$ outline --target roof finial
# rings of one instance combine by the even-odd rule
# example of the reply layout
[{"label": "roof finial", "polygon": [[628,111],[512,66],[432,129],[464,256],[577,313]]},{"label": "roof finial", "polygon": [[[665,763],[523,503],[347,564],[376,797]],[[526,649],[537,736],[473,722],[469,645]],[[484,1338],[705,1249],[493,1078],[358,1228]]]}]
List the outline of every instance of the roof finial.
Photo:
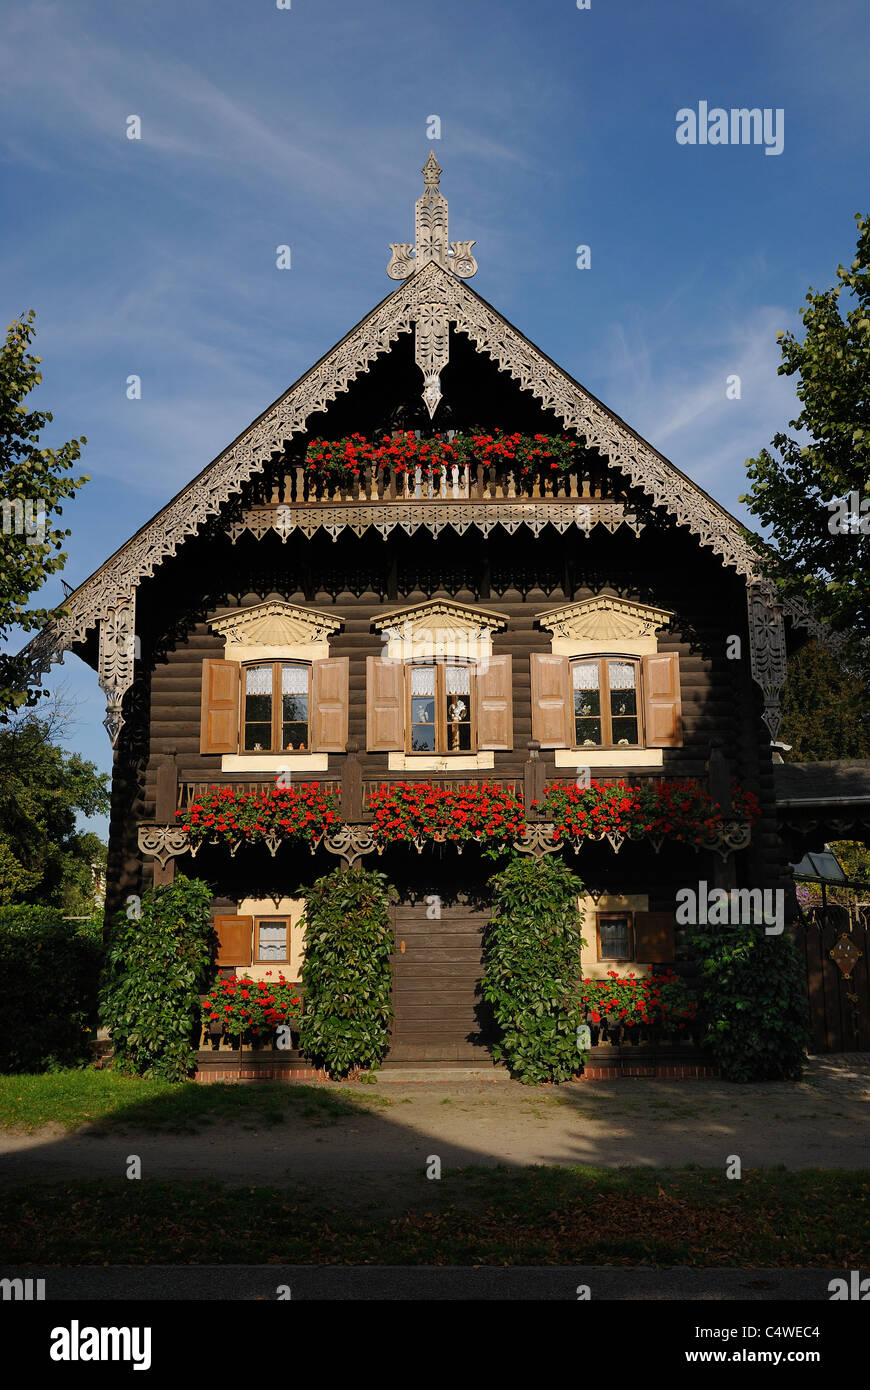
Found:
[{"label": "roof finial", "polygon": [[406,279],[432,260],[461,279],[469,278],[477,272],[478,265],[470,250],[475,241],[448,242],[448,205],[439,187],[441,172],[433,148],[430,152],[422,171],[424,178],[424,192],[415,205],[415,243],[389,244],[392,254],[386,270],[390,277],[399,280]]},{"label": "roof finial", "polygon": [[[441,172],[434,151],[431,150],[423,168],[424,190],[415,207],[415,243],[390,244],[392,255],[387,267],[388,276],[398,280],[406,280],[433,262],[444,270],[464,279],[473,276],[479,267],[471,251],[474,241],[448,242],[448,203],[440,191],[439,184]],[[423,400],[432,419],[442,397],[440,375],[448,360],[449,344],[449,322],[437,292],[430,296],[424,293],[417,305],[415,319],[415,359],[424,376]]]},{"label": "roof finial", "polygon": [[426,189],[434,188],[437,192],[440,176],[442,171],[438,163],[433,149],[432,148],[421,172],[424,174],[425,185]]}]

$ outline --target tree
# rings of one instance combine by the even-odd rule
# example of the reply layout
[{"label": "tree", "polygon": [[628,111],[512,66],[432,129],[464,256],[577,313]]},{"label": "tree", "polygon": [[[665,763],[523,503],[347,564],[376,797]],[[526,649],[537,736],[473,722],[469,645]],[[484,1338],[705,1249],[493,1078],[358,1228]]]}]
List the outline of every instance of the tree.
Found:
[{"label": "tree", "polygon": [[104,849],[95,833],[76,829],[76,814],[106,814],[109,809],[108,776],[77,754],[68,754],[54,741],[60,722],[55,709],[44,719],[31,711],[21,712],[0,729],[0,785],[4,789],[0,804],[0,905],[28,903],[62,907],[75,916],[89,912],[93,905],[93,865],[102,861]]},{"label": "tree", "polygon": [[785,743],[792,745],[789,761],[797,762],[854,758],[870,758],[870,692],[863,681],[844,667],[840,658],[827,647],[811,643],[790,658],[782,702],[783,720],[780,736]]},{"label": "tree", "polygon": [[859,841],[839,841],[832,843],[832,847],[848,878],[852,881],[870,885],[870,849]]},{"label": "tree", "polygon": [[[804,433],[803,440],[776,433],[771,448],[746,461],[752,490],[741,499],[770,530],[776,552],[768,552],[759,538],[752,538],[763,557],[762,566],[784,595],[802,595],[811,609],[844,639],[844,652],[856,668],[870,673],[870,651],[866,637],[870,615],[870,216],[856,215],[859,234],[856,257],[848,270],[838,266],[838,285],[817,294],[810,286],[801,315],[806,335],[801,343],[792,333],[780,333],[782,358],[778,374],[798,377],[796,392],[802,408],[789,427]],[[848,290],[852,307],[841,314],[840,295]]]},{"label": "tree", "polygon": [[[27,608],[29,597],[42,587],[48,577],[64,567],[67,557],[61,545],[70,532],[51,525],[50,517],[62,514],[61,500],[74,494],[88,479],[87,474],[76,478],[66,476],[79,456],[85,437],[67,443],[56,449],[39,447],[40,432],[54,419],[50,412],[29,409],[24,400],[41,381],[40,358],[26,351],[35,335],[33,310],[10,323],[0,354],[0,639],[5,639],[16,626],[28,632],[42,627],[63,609]],[[0,721],[7,721],[11,710],[36,703],[40,693],[31,672],[28,656],[0,653]]]}]

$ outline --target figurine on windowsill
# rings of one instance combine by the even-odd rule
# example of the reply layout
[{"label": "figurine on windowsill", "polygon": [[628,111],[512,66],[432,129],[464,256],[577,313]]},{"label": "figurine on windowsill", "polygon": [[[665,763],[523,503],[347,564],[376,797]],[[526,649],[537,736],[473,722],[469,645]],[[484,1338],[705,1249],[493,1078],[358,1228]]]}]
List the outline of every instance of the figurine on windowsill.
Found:
[{"label": "figurine on windowsill", "polygon": [[459,725],[465,719],[467,712],[467,707],[462,700],[456,700],[449,706],[448,715],[452,726],[451,731],[451,751],[457,751],[459,748]]}]

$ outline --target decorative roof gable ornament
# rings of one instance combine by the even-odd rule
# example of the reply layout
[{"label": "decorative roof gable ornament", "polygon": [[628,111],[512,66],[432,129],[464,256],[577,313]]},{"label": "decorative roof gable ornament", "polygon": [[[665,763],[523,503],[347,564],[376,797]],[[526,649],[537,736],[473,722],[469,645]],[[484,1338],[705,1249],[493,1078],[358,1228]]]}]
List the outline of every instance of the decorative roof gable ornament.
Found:
[{"label": "decorative roof gable ornament", "polygon": [[[432,262],[461,279],[471,278],[479,268],[471,250],[475,240],[450,242],[448,235],[448,205],[439,187],[441,170],[432,149],[423,168],[424,192],[415,204],[415,244],[407,243],[390,244],[391,257],[387,267],[388,276],[397,280],[406,280]],[[449,320],[446,316],[443,300],[434,298],[420,303],[415,322],[415,359],[424,376],[423,399],[432,418],[441,399],[440,374],[447,363],[449,354]]]}]

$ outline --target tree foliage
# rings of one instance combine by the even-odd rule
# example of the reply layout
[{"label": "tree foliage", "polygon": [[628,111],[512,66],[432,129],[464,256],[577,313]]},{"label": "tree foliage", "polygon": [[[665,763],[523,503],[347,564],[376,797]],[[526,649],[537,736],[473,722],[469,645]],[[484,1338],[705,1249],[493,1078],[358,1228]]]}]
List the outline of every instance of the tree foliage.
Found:
[{"label": "tree foliage", "polygon": [[179,1082],[189,1076],[194,1068],[201,1015],[199,990],[206,984],[212,946],[211,891],[206,882],[178,875],[173,883],[149,890],[142,899],[140,916],[129,908],[117,914],[110,936],[106,975],[100,995],[100,1019],[110,1032],[118,1070]]},{"label": "tree foliage", "polygon": [[556,856],[541,858],[517,854],[506,868],[491,878],[494,899],[493,915],[484,936],[484,974],[481,987],[483,997],[491,1006],[502,1037],[492,1048],[493,1058],[504,1060],[516,1078],[525,1083],[564,1081],[577,1074],[589,1054],[578,1049],[578,1028],[582,1022],[579,993],[581,949],[583,945],[578,897],[584,891],[580,879]]},{"label": "tree foliage", "polygon": [[[770,530],[776,550],[762,564],[784,594],[803,596],[814,612],[844,637],[853,661],[864,671],[870,670],[870,656],[866,639],[870,614],[870,216],[856,215],[859,234],[856,256],[848,270],[839,265],[836,286],[818,293],[810,287],[801,314],[804,328],[803,342],[791,333],[780,333],[782,358],[778,374],[798,377],[796,392],[802,408],[789,427],[803,434],[798,440],[783,432],[775,434],[771,447],[746,463],[752,489],[741,499]],[[846,290],[850,307],[841,313],[840,297]],[[844,507],[829,509],[827,503],[844,502]]]},{"label": "tree foliage", "polygon": [[788,660],[788,676],[782,696],[783,719],[780,738],[793,747],[787,759],[797,762],[865,758],[870,757],[870,691],[862,678],[846,669],[839,655],[826,646],[810,643]]},{"label": "tree foliage", "polygon": [[724,1079],[736,1082],[798,1080],[803,1072],[805,1049],[810,1042],[806,970],[794,940],[787,934],[767,935],[764,929],[752,926],[710,927],[690,927],[690,941],[701,963],[702,1011],[707,1026],[703,1044],[709,1048]]},{"label": "tree foliage", "polygon": [[77,829],[77,813],[89,816],[109,812],[108,778],[91,762],[66,751],[55,741],[59,725],[53,713],[44,718],[31,711],[22,711],[0,729],[0,904],[29,903],[62,907],[75,916],[89,913],[93,904],[93,865],[105,863],[105,849],[97,834]]},{"label": "tree foliage", "polygon": [[[33,310],[10,323],[0,354],[0,524],[0,639],[6,639],[15,626],[28,632],[41,627],[62,609],[28,608],[28,601],[52,574],[63,568],[67,557],[61,546],[70,532],[57,527],[51,518],[62,515],[61,500],[72,496],[88,479],[86,474],[76,478],[68,476],[86,439],[72,440],[58,448],[40,447],[40,434],[53,418],[52,413],[31,408],[25,398],[41,383],[40,358],[27,352],[35,332]],[[10,710],[36,702],[39,691],[30,675],[27,656],[0,653],[0,720],[6,719]],[[38,519],[44,511],[44,525]]]},{"label": "tree foliage", "polygon": [[103,957],[101,913],[80,922],[65,921],[62,909],[20,906],[0,908],[0,1038],[0,1073],[38,1072],[88,1064],[92,1059],[91,1045],[96,1036],[98,984]]},{"label": "tree foliage", "polygon": [[358,867],[337,869],[298,892],[305,898],[305,955],[302,974],[304,1010],[300,1031],[300,1050],[334,1076],[344,1076],[353,1070],[377,1068],[387,1051],[393,1014],[391,956],[393,949],[393,934],[388,905],[397,897],[384,875]]}]

